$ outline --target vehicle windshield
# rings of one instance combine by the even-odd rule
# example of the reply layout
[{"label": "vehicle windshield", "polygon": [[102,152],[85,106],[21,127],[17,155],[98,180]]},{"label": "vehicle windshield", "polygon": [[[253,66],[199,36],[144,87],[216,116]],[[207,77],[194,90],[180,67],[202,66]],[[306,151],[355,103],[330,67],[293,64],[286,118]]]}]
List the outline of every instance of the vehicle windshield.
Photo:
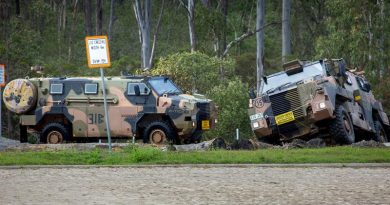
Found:
[{"label": "vehicle windshield", "polygon": [[159,95],[166,94],[164,93],[171,94],[182,94],[182,91],[168,78],[151,78],[150,80],[149,78],[149,83],[158,94]]},{"label": "vehicle windshield", "polygon": [[281,72],[275,75],[268,77],[267,78],[267,84],[264,84],[262,91],[262,93],[264,93],[270,90],[278,88],[280,86],[284,85],[288,85],[292,83],[296,83],[300,81],[312,78],[319,75],[324,75],[326,72],[321,64],[322,63],[317,62],[319,63],[312,64],[304,67],[302,72],[298,73],[288,76],[285,72]]}]

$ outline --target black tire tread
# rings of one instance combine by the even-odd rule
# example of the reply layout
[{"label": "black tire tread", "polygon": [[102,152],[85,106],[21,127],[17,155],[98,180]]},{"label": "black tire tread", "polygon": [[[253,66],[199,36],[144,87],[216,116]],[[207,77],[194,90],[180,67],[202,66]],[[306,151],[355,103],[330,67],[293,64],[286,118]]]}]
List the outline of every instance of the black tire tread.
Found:
[{"label": "black tire tread", "polygon": [[375,134],[374,132],[374,136],[373,140],[377,142],[382,142],[380,138],[379,132],[382,128],[384,130],[385,138],[383,142],[388,142],[389,139],[387,135],[386,131],[383,126],[381,122],[376,120],[375,122],[374,120],[374,128],[376,132]]},{"label": "black tire tread", "polygon": [[149,133],[150,133],[152,129],[159,128],[163,130],[167,136],[168,139],[166,140],[170,143],[176,143],[177,141],[176,133],[173,129],[171,125],[167,122],[158,120],[159,121],[153,121],[146,126],[145,131],[143,134],[143,142],[145,143],[149,143]]},{"label": "black tire tread", "polygon": [[[340,106],[336,106],[335,113],[335,119],[330,123],[329,128],[330,129],[329,132],[334,138],[337,143],[344,144],[350,144],[354,143],[355,139],[355,136],[353,140],[352,140],[347,137],[348,134],[344,128],[343,116],[345,111],[344,107]],[[351,128],[352,130],[354,136],[353,124]],[[350,117],[349,118],[351,121]]]},{"label": "black tire tread", "polygon": [[51,131],[56,130],[62,133],[63,135],[63,141],[65,141],[69,140],[70,136],[70,132],[69,131],[64,125],[60,123],[55,122],[53,123],[48,123],[44,128],[41,133],[40,137],[40,141],[44,143],[47,143],[47,134]]}]

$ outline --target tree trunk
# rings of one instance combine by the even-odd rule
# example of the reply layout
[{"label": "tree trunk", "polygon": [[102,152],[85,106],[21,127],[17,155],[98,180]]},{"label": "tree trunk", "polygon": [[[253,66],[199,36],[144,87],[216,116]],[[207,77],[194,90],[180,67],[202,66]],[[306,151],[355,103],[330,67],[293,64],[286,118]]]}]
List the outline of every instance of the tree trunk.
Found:
[{"label": "tree trunk", "polygon": [[20,14],[20,1],[19,0],[15,0],[16,9],[15,10],[16,15],[19,16]]},{"label": "tree trunk", "polygon": [[[262,85],[263,68],[264,48],[264,29],[262,29],[258,31],[256,36],[257,38],[257,53],[256,57],[257,67],[257,81],[256,79],[257,85],[257,95],[259,96],[261,91]],[[264,27],[265,15],[265,0],[257,0],[257,11],[256,30],[257,30],[263,27]]]},{"label": "tree trunk", "polygon": [[110,5],[110,18],[109,22],[108,35],[109,40],[112,40],[112,30],[114,22],[114,17],[115,19],[114,15],[115,17],[114,10],[115,0],[111,0]]},{"label": "tree trunk", "polygon": [[188,16],[189,34],[190,40],[191,52],[195,52],[196,48],[196,43],[195,26],[195,7],[194,0],[188,0],[188,4],[187,8],[188,12]]},{"label": "tree trunk", "polygon": [[74,0],[73,11],[73,16],[72,18],[73,20],[71,28],[71,31],[69,35],[69,39],[68,52],[68,62],[70,62],[72,58],[73,39],[72,37],[74,32],[74,28],[76,23],[76,16],[77,10],[78,0]]},{"label": "tree trunk", "polygon": [[287,59],[285,58],[290,55],[291,55],[291,39],[290,22],[291,4],[291,0],[283,0],[283,4],[282,21],[282,59],[283,63],[285,63]]},{"label": "tree trunk", "polygon": [[141,46],[141,68],[144,70],[149,70],[151,66],[150,65],[150,27],[151,5],[151,1],[149,0],[143,0],[143,5],[139,0],[135,0],[133,6],[135,13],[139,29],[139,33]]},{"label": "tree trunk", "polygon": [[[6,26],[2,24],[6,22],[4,21],[7,20],[7,22],[10,16],[9,11],[10,7],[10,3],[6,0],[0,0],[0,24],[5,27]],[[20,10],[19,11],[20,13]]]},{"label": "tree trunk", "polygon": [[387,68],[386,62],[385,43],[385,31],[384,26],[386,23],[385,4],[384,0],[378,0],[378,2],[380,9],[380,30],[379,49],[379,53],[380,59],[378,71],[380,78],[378,79],[382,80],[387,71],[386,66]]},{"label": "tree trunk", "polygon": [[84,7],[85,23],[85,31],[87,36],[89,36],[93,35],[92,26],[92,15],[91,0],[84,0]]},{"label": "tree trunk", "polygon": [[103,10],[102,6],[103,0],[96,0],[96,35],[100,35],[102,34],[102,30],[103,14]]},{"label": "tree trunk", "polygon": [[160,8],[160,12],[157,24],[153,37],[153,41],[151,51],[149,62],[150,68],[152,65],[152,61],[154,56],[155,50],[155,48],[159,31],[161,26],[161,22],[163,14],[164,8],[165,0],[162,0],[161,6]]},{"label": "tree trunk", "polygon": [[67,13],[66,15],[67,7],[66,9],[67,3],[67,2],[68,1],[64,0],[62,2],[62,30],[65,31],[66,27],[66,20],[67,18],[66,19]]},{"label": "tree trunk", "polygon": [[220,51],[224,51],[226,50],[227,42],[226,38],[227,34],[227,23],[228,7],[228,0],[221,0],[221,11],[223,15],[223,20],[222,43],[222,50]]}]

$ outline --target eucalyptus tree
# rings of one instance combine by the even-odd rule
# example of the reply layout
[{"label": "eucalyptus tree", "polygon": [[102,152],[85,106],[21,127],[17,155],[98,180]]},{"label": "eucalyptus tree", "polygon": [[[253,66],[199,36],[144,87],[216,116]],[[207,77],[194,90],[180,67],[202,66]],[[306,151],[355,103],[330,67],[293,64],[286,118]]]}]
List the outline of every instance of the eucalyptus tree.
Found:
[{"label": "eucalyptus tree", "polygon": [[256,65],[256,81],[257,95],[261,94],[259,93],[261,89],[261,82],[263,74],[263,68],[264,48],[264,29],[260,29],[264,27],[265,15],[265,0],[257,0],[257,9],[256,30],[260,30],[256,33],[257,45]]},{"label": "eucalyptus tree", "polygon": [[282,58],[283,64],[286,60],[286,57],[290,55],[291,55],[291,37],[290,22],[291,4],[291,0],[283,0],[283,4],[282,21]]}]

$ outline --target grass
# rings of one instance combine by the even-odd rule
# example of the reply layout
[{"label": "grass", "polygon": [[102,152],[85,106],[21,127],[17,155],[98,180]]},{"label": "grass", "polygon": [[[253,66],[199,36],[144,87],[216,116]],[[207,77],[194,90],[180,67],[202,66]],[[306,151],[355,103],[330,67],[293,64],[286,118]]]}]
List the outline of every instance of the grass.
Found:
[{"label": "grass", "polygon": [[220,150],[201,152],[164,152],[154,148],[143,148],[130,146],[122,150],[110,153],[106,150],[97,149],[88,151],[81,151],[73,150],[28,152],[14,151],[0,152],[0,165],[116,165],[139,164],[239,164],[280,163],[386,163],[390,163],[390,149],[384,148],[367,148],[345,147],[333,147],[317,149],[270,149],[251,151],[234,151]]}]

